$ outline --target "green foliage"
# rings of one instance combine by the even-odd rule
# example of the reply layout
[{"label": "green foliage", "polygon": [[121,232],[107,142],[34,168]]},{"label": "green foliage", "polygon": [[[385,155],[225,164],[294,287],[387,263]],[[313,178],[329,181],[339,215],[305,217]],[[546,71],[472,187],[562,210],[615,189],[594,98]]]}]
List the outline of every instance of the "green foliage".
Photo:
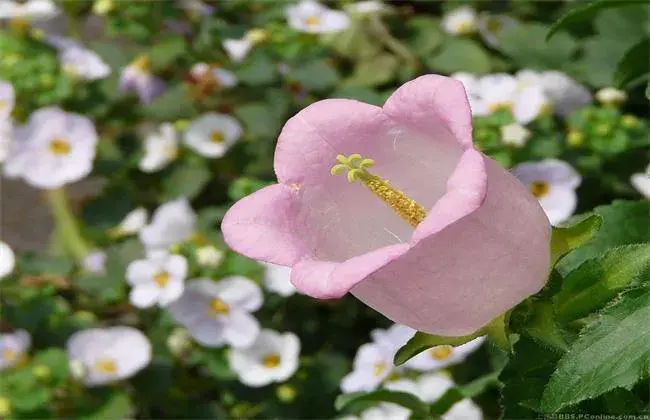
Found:
[{"label": "green foliage", "polygon": [[597,215],[591,215],[566,227],[553,227],[551,238],[551,264],[553,265],[563,256],[573,250],[583,245],[591,239],[598,231],[602,223],[602,218]]},{"label": "green foliage", "polygon": [[491,70],[489,57],[486,51],[477,43],[471,40],[459,39],[452,39],[445,43],[441,50],[437,55],[427,58],[426,63],[431,69],[445,73],[452,73],[460,71],[465,71],[473,73],[487,73]]},{"label": "green foliage", "polygon": [[535,23],[518,25],[511,28],[506,28],[498,34],[499,42],[499,48],[507,55],[514,59],[522,66],[540,69],[549,68],[563,68],[570,59],[578,46],[576,40],[569,34],[565,32],[558,32],[552,39],[545,43],[539,41],[545,37],[548,32],[548,27],[544,25]]},{"label": "green foliage", "polygon": [[395,364],[399,365],[403,364],[418,354],[430,348],[441,345],[447,345],[458,346],[466,343],[484,334],[484,331],[478,331],[469,335],[458,337],[448,337],[432,335],[421,332],[417,332],[414,337],[409,340],[406,345],[399,349],[395,356]]},{"label": "green foliage", "polygon": [[378,402],[384,402],[397,404],[409,409],[416,418],[429,418],[429,412],[428,407],[416,397],[409,393],[385,390],[381,390],[368,393],[361,392],[357,393],[345,394],[338,397],[335,403],[337,410],[355,412],[354,405],[366,407],[367,403]]}]

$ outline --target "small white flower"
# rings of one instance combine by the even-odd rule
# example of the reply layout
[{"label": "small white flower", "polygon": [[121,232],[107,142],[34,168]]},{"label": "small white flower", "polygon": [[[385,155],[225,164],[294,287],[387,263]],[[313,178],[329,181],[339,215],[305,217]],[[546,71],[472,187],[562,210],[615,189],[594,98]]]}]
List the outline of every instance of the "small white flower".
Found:
[{"label": "small white flower", "polygon": [[18,330],[12,333],[0,333],[0,371],[13,366],[21,360],[27,353],[31,345],[31,338],[29,333],[24,330]]},{"label": "small white flower", "polygon": [[481,100],[481,96],[479,78],[473,74],[465,72],[458,72],[451,75],[450,77],[461,82],[464,86],[473,115],[487,115],[487,111]]},{"label": "small white flower", "polygon": [[382,2],[374,0],[367,0],[353,3],[347,6],[346,9],[349,12],[361,15],[378,13],[384,11],[387,7]]},{"label": "small white flower", "polygon": [[129,296],[131,304],[139,308],[147,308],[157,304],[162,307],[166,306],[180,297],[183,291],[184,283],[188,270],[187,260],[182,255],[171,255],[165,251],[154,251],[147,254],[147,259],[134,261],[129,264],[126,274],[126,280],[133,287]]},{"label": "small white flower", "polygon": [[627,95],[624,91],[611,87],[607,87],[599,90],[596,94],[596,99],[604,105],[611,105],[615,106],[624,103],[627,99]]},{"label": "small white flower", "polygon": [[166,203],[157,208],[153,215],[151,222],[140,230],[139,235],[141,241],[148,250],[159,249],[166,249],[175,244],[189,239],[194,232],[196,221],[196,215],[192,209],[189,202],[184,196],[175,200]]},{"label": "small white flower", "polygon": [[10,153],[13,135],[13,124],[10,118],[0,118],[0,163],[4,162]]},{"label": "small white flower", "polygon": [[190,75],[200,83],[211,84],[216,87],[229,88],[236,86],[238,82],[237,76],[233,73],[220,67],[203,63],[196,63],[190,69]]},{"label": "small white flower", "polygon": [[177,327],[172,330],[166,341],[167,346],[171,353],[176,356],[180,356],[186,352],[190,348],[192,344],[191,336],[188,331],[184,328]]},{"label": "small white flower", "polygon": [[145,335],[138,330],[130,327],[119,326],[106,328],[93,328],[80,331],[71,336],[66,345],[67,350],[70,361],[82,367],[77,369],[77,373],[84,375],[80,379],[85,385],[90,387],[108,384],[131,377],[144,368],[150,363],[152,355],[151,344]]},{"label": "small white flower", "polygon": [[199,154],[205,157],[216,158],[223,156],[237,140],[241,137],[243,130],[242,126],[236,119],[229,115],[213,113],[207,113],[190,122],[184,134],[184,141],[187,146]]},{"label": "small white flower", "polygon": [[525,69],[520,71],[515,75],[520,89],[533,86],[541,86],[555,114],[561,116],[566,116],[575,110],[584,106],[591,102],[591,94],[586,88],[562,72],[554,71],[547,71],[539,73],[533,70]]},{"label": "small white flower", "polygon": [[196,251],[196,258],[198,265],[205,267],[209,267],[214,268],[218,267],[222,260],[224,255],[224,253],[213,245],[208,245],[200,247]]},{"label": "small white flower", "polygon": [[226,52],[231,60],[235,62],[241,62],[248,55],[251,50],[253,46],[253,42],[245,37],[240,39],[235,39],[231,38],[223,40],[223,47]]},{"label": "small white flower", "polygon": [[53,17],[60,13],[59,9],[52,0],[28,0],[27,2],[12,0],[0,2],[0,20],[7,19],[39,20],[45,20]]},{"label": "small white flower", "polygon": [[208,347],[220,347],[226,344],[239,348],[248,347],[254,342],[260,331],[259,322],[250,314],[262,307],[263,299],[261,290],[253,281],[241,276],[226,277],[218,282],[203,278],[189,282],[182,296],[176,301],[170,305],[168,309],[176,321],[187,328],[194,339],[198,342]]},{"label": "small white flower", "polygon": [[487,12],[481,12],[478,18],[477,24],[477,28],[482,39],[489,45],[495,47],[499,45],[498,34],[505,29],[516,26],[519,22],[515,19],[506,15],[494,15]]},{"label": "small white flower", "polygon": [[59,57],[63,71],[80,79],[90,81],[100,80],[109,76],[111,72],[111,68],[104,62],[100,56],[93,51],[84,47],[78,46],[79,47],[68,48],[60,52]]},{"label": "small white flower", "polygon": [[292,296],[296,291],[296,290],[290,280],[291,268],[284,266],[268,263],[262,263],[265,268],[265,271],[263,279],[264,286],[270,291],[274,292],[284,297]]},{"label": "small white flower", "polygon": [[151,73],[151,62],[149,58],[145,56],[140,56],[123,69],[120,78],[120,86],[121,90],[128,93],[135,92],[143,104],[148,104],[165,91],[166,87],[165,83],[160,79]]},{"label": "small white flower", "polygon": [[485,337],[480,337],[459,346],[441,345],[427,350],[411,359],[406,363],[406,367],[414,370],[423,371],[439,370],[448,366],[460,363],[466,359],[469,355],[480,347],[485,340]]},{"label": "small white flower", "polygon": [[534,120],[544,109],[549,104],[549,100],[545,94],[541,84],[520,84],[513,76],[506,74],[495,74],[482,77],[479,82],[475,95],[476,99],[471,105],[472,111],[474,115],[488,115],[501,109],[507,109],[511,111],[516,121],[521,124],[526,124]]},{"label": "small white flower", "polygon": [[50,107],[40,109],[31,115],[26,125],[14,128],[14,138],[12,142],[10,153],[5,164],[5,174],[9,177],[21,177],[28,183],[36,188],[53,189],[80,180],[91,172],[95,155],[98,138],[93,122],[84,116],[65,112],[57,107]]},{"label": "small white flower", "polygon": [[568,219],[574,212],[577,206],[577,197],[576,190],[581,182],[581,178],[574,168],[566,162],[554,159],[548,159],[538,162],[528,162],[517,165],[512,172],[530,191],[539,201],[551,224],[555,225]]},{"label": "small white flower", "polygon": [[447,13],[445,13],[442,19],[442,26],[445,31],[446,32],[452,35],[464,35],[476,32],[477,28],[477,13],[473,8],[466,6],[461,6]]},{"label": "small white flower", "polygon": [[450,376],[444,373],[434,372],[436,373],[428,373],[420,376],[417,381],[417,391],[416,395],[425,402],[430,403],[436,402],[439,399],[450,389],[454,387],[454,383]]},{"label": "small white flower", "polygon": [[285,14],[290,27],[298,31],[303,32],[317,34],[341,32],[350,26],[350,19],[348,15],[341,11],[330,9],[314,0],[301,0],[298,4],[287,7]]},{"label": "small white flower", "polygon": [[299,366],[300,340],[296,335],[290,332],[282,333],[266,329],[260,332],[256,340],[248,347],[244,349],[232,349],[229,355],[229,362],[231,367],[238,376],[240,381],[247,386],[256,387],[261,387],[274,382],[283,382],[292,376],[297,370]]},{"label": "small white flower", "polygon": [[2,241],[0,241],[0,279],[10,274],[13,270],[15,266],[15,256],[13,251],[9,245]]},{"label": "small white flower", "polygon": [[527,142],[531,135],[530,131],[521,125],[516,123],[512,123],[501,127],[501,137],[502,143],[511,146],[519,148],[525,146]]},{"label": "small white flower", "polygon": [[361,391],[371,391],[377,388],[394,370],[393,359],[396,352],[413,335],[415,331],[403,325],[396,324],[387,330],[375,330],[371,332],[373,338],[373,342],[362,345],[358,350],[353,363],[353,371],[343,378],[341,384],[341,390],[345,393]]},{"label": "small white flower", "polygon": [[4,120],[8,119],[15,105],[15,92],[13,88],[12,84],[5,82],[0,80],[0,120]]},{"label": "small white flower", "polygon": [[123,220],[112,230],[114,236],[123,236],[132,235],[138,233],[146,225],[148,216],[147,210],[143,207],[138,207],[127,214]]},{"label": "small white flower", "polygon": [[453,405],[445,414],[441,416],[441,420],[483,420],[483,415],[481,409],[470,399],[464,399],[459,402]]},{"label": "small white flower", "polygon": [[650,164],[646,169],[646,173],[636,173],[632,175],[630,180],[632,184],[645,198],[650,199]]},{"label": "small white flower", "polygon": [[94,250],[87,254],[82,263],[83,269],[91,273],[98,274],[104,274],[106,271],[106,265],[107,255],[105,251],[101,250]]},{"label": "small white flower", "polygon": [[179,149],[179,144],[177,132],[172,123],[164,123],[159,126],[157,131],[150,132],[145,138],[144,153],[139,162],[139,168],[144,172],[149,173],[156,172],[161,170],[178,157]]}]

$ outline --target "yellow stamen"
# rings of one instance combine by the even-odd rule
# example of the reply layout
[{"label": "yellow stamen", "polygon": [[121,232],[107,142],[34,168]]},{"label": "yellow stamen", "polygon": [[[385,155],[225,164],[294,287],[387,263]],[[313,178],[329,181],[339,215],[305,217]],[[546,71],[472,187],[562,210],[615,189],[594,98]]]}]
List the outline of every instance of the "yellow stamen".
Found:
[{"label": "yellow stamen", "polygon": [[210,302],[209,307],[209,311],[212,316],[225,315],[229,313],[229,306],[222,300],[218,298],[213,298]]},{"label": "yellow stamen", "polygon": [[378,362],[374,364],[373,368],[373,372],[374,376],[378,377],[380,376],[386,371],[387,367],[386,363],[382,362]]},{"label": "yellow stamen", "polygon": [[109,359],[101,359],[94,363],[94,368],[98,371],[102,373],[109,374],[113,374],[117,373],[117,366],[116,364],[113,360]]},{"label": "yellow stamen", "polygon": [[224,136],[222,132],[218,130],[215,130],[211,132],[210,137],[212,142],[215,143],[220,144],[224,142]]},{"label": "yellow stamen", "polygon": [[412,226],[415,227],[426,218],[426,211],[421,205],[401,191],[390,185],[388,181],[370,173],[367,169],[374,165],[374,160],[365,158],[358,154],[353,154],[348,156],[338,155],[337,160],[339,163],[333,166],[331,170],[331,175],[337,175],[342,174],[347,171],[347,176],[348,182],[352,183],[358,180],[364,183],[367,188],[390,207],[401,217]]},{"label": "yellow stamen", "polygon": [[7,348],[2,351],[1,356],[2,360],[6,361],[7,362],[11,362],[15,361],[18,355],[17,351],[13,349]]},{"label": "yellow stamen", "polygon": [[443,361],[447,359],[452,355],[453,351],[453,347],[448,345],[440,345],[442,346],[437,346],[430,350],[430,354],[434,359],[439,361]]},{"label": "yellow stamen", "polygon": [[69,143],[64,139],[58,137],[53,139],[50,143],[49,147],[51,152],[56,155],[66,155],[70,153],[71,147]]},{"label": "yellow stamen", "polygon": [[268,368],[275,368],[279,366],[281,359],[279,354],[277,353],[273,353],[268,355],[263,359],[263,365]]},{"label": "yellow stamen", "polygon": [[164,288],[169,283],[170,279],[170,275],[168,272],[164,271],[159,271],[154,277],[154,281],[160,288]]},{"label": "yellow stamen", "polygon": [[305,23],[309,26],[315,26],[320,24],[320,19],[316,16],[310,16],[305,19]]},{"label": "yellow stamen", "polygon": [[496,103],[492,103],[488,105],[488,108],[490,112],[496,112],[502,110],[512,111],[513,104],[510,102],[498,102]]},{"label": "yellow stamen", "polygon": [[530,191],[535,197],[539,199],[544,197],[549,193],[550,189],[550,188],[549,184],[545,181],[533,181],[530,186]]},{"label": "yellow stamen", "polygon": [[143,72],[149,72],[151,68],[151,61],[148,57],[143,55],[138,57],[133,61],[132,61],[130,65],[134,67]]}]

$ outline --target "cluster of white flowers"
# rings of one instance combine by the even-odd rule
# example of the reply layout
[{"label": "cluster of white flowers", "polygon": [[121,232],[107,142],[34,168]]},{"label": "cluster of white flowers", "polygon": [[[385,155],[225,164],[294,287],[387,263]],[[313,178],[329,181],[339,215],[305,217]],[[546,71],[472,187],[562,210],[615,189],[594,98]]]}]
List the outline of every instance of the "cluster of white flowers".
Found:
[{"label": "cluster of white flowers", "polygon": [[350,18],[345,12],[331,9],[313,0],[301,0],[298,4],[286,7],[286,16],[289,26],[294,29],[301,32],[316,34],[336,33],[344,30],[348,28],[350,24]]},{"label": "cluster of white flowers", "polygon": [[487,44],[494,47],[498,45],[498,35],[503,30],[517,25],[519,21],[506,15],[492,14],[485,12],[477,13],[475,9],[469,6],[460,6],[444,14],[442,19],[441,26],[446,33],[456,36],[463,35],[470,35],[478,33]]},{"label": "cluster of white flowers", "polygon": [[104,62],[100,56],[93,51],[85,47],[77,41],[54,35],[47,35],[44,40],[57,49],[59,54],[59,58],[63,71],[81,80],[90,81],[100,80],[108,77],[111,73],[111,68]]}]

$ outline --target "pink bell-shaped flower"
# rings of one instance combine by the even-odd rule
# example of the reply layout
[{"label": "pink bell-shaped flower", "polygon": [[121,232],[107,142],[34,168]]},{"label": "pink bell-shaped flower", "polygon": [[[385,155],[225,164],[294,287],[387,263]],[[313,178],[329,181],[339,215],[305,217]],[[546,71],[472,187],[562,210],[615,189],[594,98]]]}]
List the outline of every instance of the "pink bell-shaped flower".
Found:
[{"label": "pink bell-shaped flower", "polygon": [[544,286],[549,270],[549,223],[537,200],[508,172],[473,148],[470,106],[462,84],[450,78],[427,74],[403,85],[387,101],[383,108],[352,100],[338,99],[323,100],[305,108],[286,123],[278,140],[274,165],[279,183],[260,190],[236,203],[224,217],[222,229],[226,242],[237,252],[258,260],[292,267],[291,281],[300,292],[321,299],[339,298],[349,292],[392,320],[425,332],[450,336],[474,332]]}]

